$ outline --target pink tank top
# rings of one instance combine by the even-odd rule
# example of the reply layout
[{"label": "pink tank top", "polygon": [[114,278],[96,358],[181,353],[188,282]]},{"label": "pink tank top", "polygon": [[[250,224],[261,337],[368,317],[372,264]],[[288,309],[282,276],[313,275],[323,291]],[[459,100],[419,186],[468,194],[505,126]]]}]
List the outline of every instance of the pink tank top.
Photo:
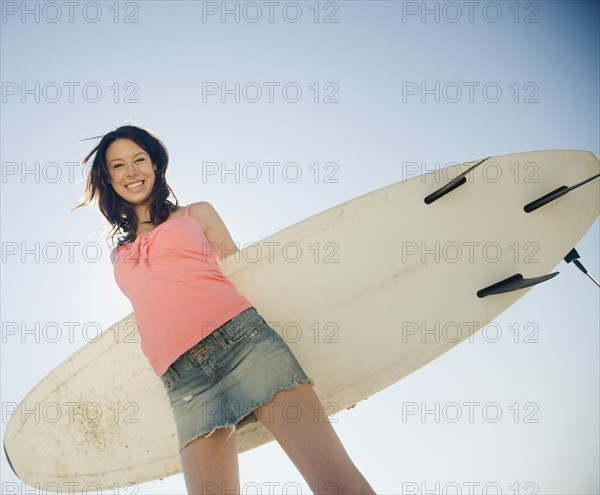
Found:
[{"label": "pink tank top", "polygon": [[114,263],[114,274],[117,285],[131,302],[138,326],[142,349],[158,376],[162,376],[173,362],[190,348],[243,310],[253,306],[220,271],[210,245],[200,225],[189,213],[190,205],[185,208],[183,216],[163,222],[146,235],[138,236],[135,241],[117,247]]}]

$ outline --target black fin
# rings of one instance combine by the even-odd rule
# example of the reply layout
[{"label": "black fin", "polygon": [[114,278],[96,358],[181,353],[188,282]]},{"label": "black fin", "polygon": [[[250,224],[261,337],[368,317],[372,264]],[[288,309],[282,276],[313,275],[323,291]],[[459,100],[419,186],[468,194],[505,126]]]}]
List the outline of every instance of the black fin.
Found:
[{"label": "black fin", "polygon": [[600,177],[600,173],[570,187],[564,185],[550,192],[531,202],[524,206],[524,210],[527,214],[555,200],[573,190],[599,177]]},{"label": "black fin", "polygon": [[550,279],[557,275],[560,272],[554,272],[549,274],[525,280],[521,274],[516,274],[508,278],[482,289],[477,292],[477,296],[480,298],[490,295],[503,293],[518,290],[538,284]]},{"label": "black fin", "polygon": [[424,200],[426,204],[430,204],[455,189],[462,185],[466,182],[466,177],[471,171],[484,162],[490,158],[489,156],[470,167],[464,172],[459,175],[447,184],[443,186],[426,197]]}]

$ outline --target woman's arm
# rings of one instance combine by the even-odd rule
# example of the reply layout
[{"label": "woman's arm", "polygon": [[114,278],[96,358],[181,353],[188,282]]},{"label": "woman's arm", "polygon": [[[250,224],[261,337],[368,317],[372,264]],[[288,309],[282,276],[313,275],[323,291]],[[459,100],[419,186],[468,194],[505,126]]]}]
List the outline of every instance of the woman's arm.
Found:
[{"label": "woman's arm", "polygon": [[221,261],[238,250],[238,248],[221,218],[211,204],[205,201],[192,204],[189,214],[198,221],[212,247],[213,252],[217,260]]}]

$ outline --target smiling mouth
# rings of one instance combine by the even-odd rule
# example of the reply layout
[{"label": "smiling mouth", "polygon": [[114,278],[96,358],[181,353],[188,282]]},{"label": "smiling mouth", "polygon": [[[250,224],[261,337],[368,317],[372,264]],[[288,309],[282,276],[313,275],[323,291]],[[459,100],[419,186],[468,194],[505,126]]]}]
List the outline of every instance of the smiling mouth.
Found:
[{"label": "smiling mouth", "polygon": [[144,182],[145,181],[141,180],[127,185],[125,187],[130,190],[137,190],[137,189],[141,188]]}]

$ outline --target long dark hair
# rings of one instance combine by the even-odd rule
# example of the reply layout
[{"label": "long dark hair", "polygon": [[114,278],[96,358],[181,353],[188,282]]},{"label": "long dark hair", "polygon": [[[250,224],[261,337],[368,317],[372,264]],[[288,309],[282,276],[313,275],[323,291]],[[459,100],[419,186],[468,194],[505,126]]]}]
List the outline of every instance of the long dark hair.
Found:
[{"label": "long dark hair", "polygon": [[[179,205],[178,201],[170,187],[167,183],[165,177],[169,159],[166,148],[159,138],[148,131],[135,126],[125,125],[105,134],[98,145],[81,161],[84,166],[95,153],[92,165],[88,172],[85,192],[82,202],[73,209],[89,204],[94,200],[112,228],[107,235],[108,240],[113,241],[117,235],[118,244],[124,244],[135,240],[138,226],[138,219],[133,205],[122,198],[115,192],[110,182],[110,178],[106,161],[106,152],[111,143],[122,138],[130,139],[140,146],[149,156],[153,164],[157,167],[155,173],[155,182],[150,194],[149,203],[150,223],[156,226],[168,219],[170,213],[176,210]],[[172,197],[174,202],[168,199]]]}]

